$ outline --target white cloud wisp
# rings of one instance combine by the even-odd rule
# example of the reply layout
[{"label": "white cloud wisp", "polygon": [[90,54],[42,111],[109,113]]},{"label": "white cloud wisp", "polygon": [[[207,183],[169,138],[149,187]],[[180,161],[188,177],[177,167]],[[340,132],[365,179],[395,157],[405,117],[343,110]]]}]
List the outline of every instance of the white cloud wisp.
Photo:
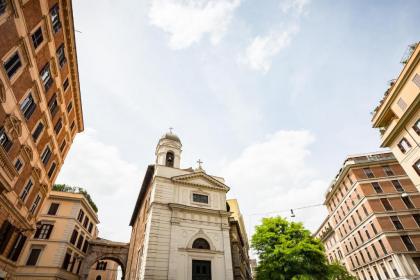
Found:
[{"label": "white cloud wisp", "polygon": [[150,23],[159,28],[170,35],[169,45],[173,49],[183,49],[188,47],[195,43],[199,42],[205,34],[209,35],[211,43],[217,45],[226,32],[235,10],[240,4],[240,0],[158,0],[154,0],[151,5],[149,15]]}]

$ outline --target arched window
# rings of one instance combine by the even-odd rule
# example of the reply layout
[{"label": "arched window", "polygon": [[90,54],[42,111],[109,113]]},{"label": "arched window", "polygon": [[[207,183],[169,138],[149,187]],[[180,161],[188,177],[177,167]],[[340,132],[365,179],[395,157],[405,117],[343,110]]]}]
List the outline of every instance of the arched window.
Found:
[{"label": "arched window", "polygon": [[170,151],[168,153],[167,151],[166,157],[166,161],[165,165],[168,167],[173,167],[174,165],[174,153]]},{"label": "arched window", "polygon": [[199,249],[205,249],[210,250],[210,246],[208,242],[205,239],[201,238],[197,238],[193,243],[192,248]]},{"label": "arched window", "polygon": [[100,275],[99,274],[96,278],[96,280],[101,280],[102,279]]}]

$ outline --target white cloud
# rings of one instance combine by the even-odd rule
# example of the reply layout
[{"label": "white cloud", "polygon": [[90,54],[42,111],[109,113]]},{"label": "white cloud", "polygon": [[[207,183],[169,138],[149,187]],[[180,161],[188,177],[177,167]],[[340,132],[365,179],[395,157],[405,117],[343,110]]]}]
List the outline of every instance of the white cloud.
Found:
[{"label": "white cloud", "polygon": [[138,193],[142,174],[136,166],[124,160],[121,155],[117,147],[100,142],[97,138],[94,130],[89,128],[84,132],[76,137],[71,149],[58,178],[56,182],[85,188],[91,195],[99,210],[98,215],[101,222],[99,226],[100,236],[106,238],[123,241],[129,241],[130,229],[128,225],[130,216],[134,208],[135,196]]},{"label": "white cloud", "polygon": [[[315,140],[314,135],[305,129],[297,131],[279,131],[266,137],[264,141],[246,147],[238,158],[225,165],[223,174],[231,190],[228,196],[238,198],[240,206],[246,220],[247,230],[251,236],[253,228],[260,218],[267,215],[253,214],[257,213],[265,213],[279,210],[279,214],[286,217],[290,215],[290,209],[310,205],[323,203],[323,196],[328,184],[324,181],[318,178],[317,171],[308,164],[311,153],[309,147]],[[326,209],[322,206],[301,210],[296,210],[296,220],[304,222],[305,226],[313,230],[318,226],[326,215]]]},{"label": "white cloud", "polygon": [[246,65],[251,69],[265,73],[270,70],[273,58],[282,50],[289,46],[291,42],[293,35],[297,33],[298,29],[297,25],[293,25],[293,26],[287,29],[279,31],[272,32],[266,36],[258,36],[253,39],[246,49],[244,54],[239,57],[239,62]]},{"label": "white cloud", "polygon": [[151,5],[149,14],[150,22],[164,31],[170,34],[170,47],[174,49],[181,49],[186,48],[200,41],[202,37],[207,33],[210,37],[211,44],[217,44],[226,32],[235,10],[240,4],[240,0],[153,0]]},{"label": "white cloud", "polygon": [[280,1],[280,6],[282,10],[283,13],[293,13],[297,15],[305,14],[306,12],[306,8],[310,1],[311,0],[284,0]]}]

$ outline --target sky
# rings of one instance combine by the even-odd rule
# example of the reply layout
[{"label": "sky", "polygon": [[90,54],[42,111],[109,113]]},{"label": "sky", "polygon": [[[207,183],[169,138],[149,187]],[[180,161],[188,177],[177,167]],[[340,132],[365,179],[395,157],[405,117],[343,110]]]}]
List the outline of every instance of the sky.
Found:
[{"label": "sky", "polygon": [[[301,222],[310,230],[316,230],[328,213],[323,206],[297,210],[305,206],[322,204],[326,190],[347,155],[379,151],[379,132],[371,127],[371,113],[388,87],[388,81],[396,78],[402,68],[401,59],[408,45],[419,41],[420,11],[416,0],[350,1],[295,0],[144,0],[110,1],[74,0],[73,5],[85,132],[77,135],[56,182],[87,188],[98,207],[100,237],[128,243],[131,230],[129,222],[147,165],[155,163],[155,147],[160,137],[172,127],[183,143],[181,168],[197,167],[196,160],[201,159],[206,173],[224,177],[230,189],[227,198],[237,198],[250,236],[255,225],[270,212]],[[290,217],[289,209],[295,209],[296,218]]]}]

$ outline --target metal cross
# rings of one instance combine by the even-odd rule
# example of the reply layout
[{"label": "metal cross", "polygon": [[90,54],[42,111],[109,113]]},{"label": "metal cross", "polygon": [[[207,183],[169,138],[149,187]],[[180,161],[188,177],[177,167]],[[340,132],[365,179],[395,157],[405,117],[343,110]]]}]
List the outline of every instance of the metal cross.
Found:
[{"label": "metal cross", "polygon": [[172,135],[172,131],[174,128],[173,127],[169,127],[170,132]]},{"label": "metal cross", "polygon": [[200,160],[202,159],[198,159],[197,163],[199,164],[199,168],[202,168],[201,164],[204,163]]}]

